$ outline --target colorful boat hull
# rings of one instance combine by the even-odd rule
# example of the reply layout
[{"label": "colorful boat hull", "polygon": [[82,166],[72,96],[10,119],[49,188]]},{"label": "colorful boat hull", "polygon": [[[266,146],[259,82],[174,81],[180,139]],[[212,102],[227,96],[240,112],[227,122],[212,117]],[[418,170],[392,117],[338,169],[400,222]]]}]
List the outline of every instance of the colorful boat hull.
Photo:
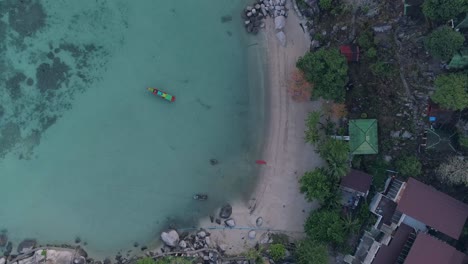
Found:
[{"label": "colorful boat hull", "polygon": [[176,97],[160,90],[155,88],[148,88],[146,89],[155,95],[160,97],[168,101],[173,102],[175,101]]}]

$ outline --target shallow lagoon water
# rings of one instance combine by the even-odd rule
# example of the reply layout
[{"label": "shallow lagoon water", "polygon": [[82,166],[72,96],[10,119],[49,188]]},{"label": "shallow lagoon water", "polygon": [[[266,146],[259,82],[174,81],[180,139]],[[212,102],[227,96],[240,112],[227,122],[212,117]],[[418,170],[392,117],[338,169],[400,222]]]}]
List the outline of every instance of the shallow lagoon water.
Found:
[{"label": "shallow lagoon water", "polygon": [[[0,136],[0,176],[2,183],[3,204],[0,210],[0,228],[5,229],[15,248],[21,239],[36,238],[40,244],[59,243],[73,243],[76,236],[87,243],[87,249],[97,256],[106,256],[131,248],[134,242],[146,245],[158,239],[159,231],[171,224],[181,227],[194,226],[199,218],[212,213],[215,208],[232,199],[244,197],[249,193],[255,178],[255,160],[260,147],[258,137],[261,131],[262,113],[261,92],[251,88],[260,84],[261,75],[251,71],[257,61],[255,39],[245,36],[239,14],[246,1],[219,1],[211,0],[189,1],[71,1],[25,1],[21,4],[8,0],[1,1],[0,48],[1,55]],[[157,87],[176,96],[177,100],[172,104],[150,94],[145,87]],[[193,193],[207,193],[210,198],[205,202],[193,201]],[[209,165],[211,157],[220,161],[216,166]]]}]

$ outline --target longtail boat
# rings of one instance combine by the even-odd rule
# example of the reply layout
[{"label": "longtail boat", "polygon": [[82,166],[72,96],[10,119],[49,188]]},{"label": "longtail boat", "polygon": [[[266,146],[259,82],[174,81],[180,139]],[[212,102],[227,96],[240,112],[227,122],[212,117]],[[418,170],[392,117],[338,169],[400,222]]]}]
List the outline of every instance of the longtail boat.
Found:
[{"label": "longtail boat", "polygon": [[160,97],[171,102],[174,102],[176,98],[176,97],[160,90],[155,88],[147,88],[147,90],[151,92],[151,93]]}]

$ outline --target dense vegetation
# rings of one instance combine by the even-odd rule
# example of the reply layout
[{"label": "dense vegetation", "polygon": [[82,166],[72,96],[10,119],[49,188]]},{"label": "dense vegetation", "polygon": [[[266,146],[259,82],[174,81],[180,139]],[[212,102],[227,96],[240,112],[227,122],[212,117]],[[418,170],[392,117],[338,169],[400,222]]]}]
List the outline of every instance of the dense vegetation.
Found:
[{"label": "dense vegetation", "polygon": [[321,49],[315,52],[308,52],[296,62],[297,67],[302,71],[303,71],[308,82],[314,84],[313,96],[320,97],[338,102],[343,102],[345,97],[345,91],[344,87],[346,83],[348,66],[345,57],[336,49]]},{"label": "dense vegetation", "polygon": [[435,86],[436,90],[431,97],[432,100],[437,103],[441,106],[447,109],[458,110],[462,110],[468,107],[468,75],[465,73],[456,73],[452,74],[446,74],[438,76],[435,81]]},{"label": "dense vegetation", "polygon": [[402,156],[396,160],[395,165],[397,170],[400,174],[406,178],[409,177],[416,177],[420,175],[421,173],[422,166],[420,161],[419,160],[416,156]]},{"label": "dense vegetation", "polygon": [[425,0],[423,4],[423,11],[424,15],[430,19],[434,20],[438,20],[442,21],[451,19],[464,12],[468,11],[468,1],[464,0]]},{"label": "dense vegetation", "polygon": [[431,55],[437,58],[444,60],[449,60],[455,53],[457,51],[461,48],[464,42],[464,36],[458,32],[454,31],[454,30],[447,26],[443,26],[433,31],[427,38],[426,41],[426,46]]}]

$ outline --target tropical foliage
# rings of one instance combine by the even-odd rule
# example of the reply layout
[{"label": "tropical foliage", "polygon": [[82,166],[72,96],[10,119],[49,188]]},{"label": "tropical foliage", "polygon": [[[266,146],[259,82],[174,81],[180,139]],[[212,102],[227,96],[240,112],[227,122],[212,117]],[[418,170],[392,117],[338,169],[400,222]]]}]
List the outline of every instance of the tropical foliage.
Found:
[{"label": "tropical foliage", "polygon": [[326,243],[331,243],[335,245],[342,244],[345,240],[347,235],[344,226],[344,222],[340,215],[338,210],[319,209],[311,214],[308,218],[305,225],[305,231],[308,236],[312,239],[318,241]]},{"label": "tropical foliage", "polygon": [[269,251],[271,258],[275,261],[279,261],[284,258],[286,254],[286,250],[284,246],[281,244],[273,244],[269,246]]},{"label": "tropical foliage", "polygon": [[462,110],[468,107],[468,75],[465,73],[459,73],[457,74],[453,74],[441,75],[436,78],[435,83],[436,90],[431,97],[432,100],[440,105],[445,108],[455,110]]},{"label": "tropical foliage", "polygon": [[318,151],[320,155],[328,164],[327,173],[335,178],[339,178],[347,174],[349,170],[348,162],[349,156],[349,147],[347,142],[330,138],[328,138],[321,142],[318,146]]},{"label": "tropical foliage", "polygon": [[464,36],[460,33],[455,31],[447,26],[442,26],[431,33],[426,39],[425,43],[427,49],[431,55],[437,58],[444,60],[449,60],[454,54],[457,51],[461,48],[464,42]]},{"label": "tropical foliage", "polygon": [[326,171],[322,168],[318,168],[316,169],[305,173],[300,180],[300,189],[301,193],[305,193],[306,198],[308,201],[312,201],[316,199],[321,203],[331,196],[331,190],[333,182],[330,178],[326,173]]},{"label": "tropical foliage", "polygon": [[325,264],[329,263],[328,258],[327,249],[325,245],[319,242],[310,239],[306,239],[299,242],[297,248],[295,252],[295,256],[298,264]]},{"label": "tropical foliage", "polygon": [[305,77],[309,82],[314,84],[314,88],[313,95],[338,102],[343,102],[345,97],[345,91],[344,87],[346,83],[348,66],[345,57],[336,49],[321,49],[315,52],[308,52],[303,57],[298,60],[296,66],[305,73]]},{"label": "tropical foliage", "polygon": [[312,143],[316,143],[319,141],[320,137],[320,131],[319,126],[320,122],[321,112],[317,111],[309,112],[306,122],[305,141],[312,144]]},{"label": "tropical foliage", "polygon": [[425,16],[433,20],[447,20],[455,18],[459,14],[468,11],[468,1],[464,0],[425,0],[423,4],[423,12]]},{"label": "tropical foliage", "polygon": [[402,157],[396,160],[395,165],[398,172],[402,175],[408,177],[412,177],[419,176],[421,173],[422,166],[420,161],[419,160],[416,156],[402,156]]}]

